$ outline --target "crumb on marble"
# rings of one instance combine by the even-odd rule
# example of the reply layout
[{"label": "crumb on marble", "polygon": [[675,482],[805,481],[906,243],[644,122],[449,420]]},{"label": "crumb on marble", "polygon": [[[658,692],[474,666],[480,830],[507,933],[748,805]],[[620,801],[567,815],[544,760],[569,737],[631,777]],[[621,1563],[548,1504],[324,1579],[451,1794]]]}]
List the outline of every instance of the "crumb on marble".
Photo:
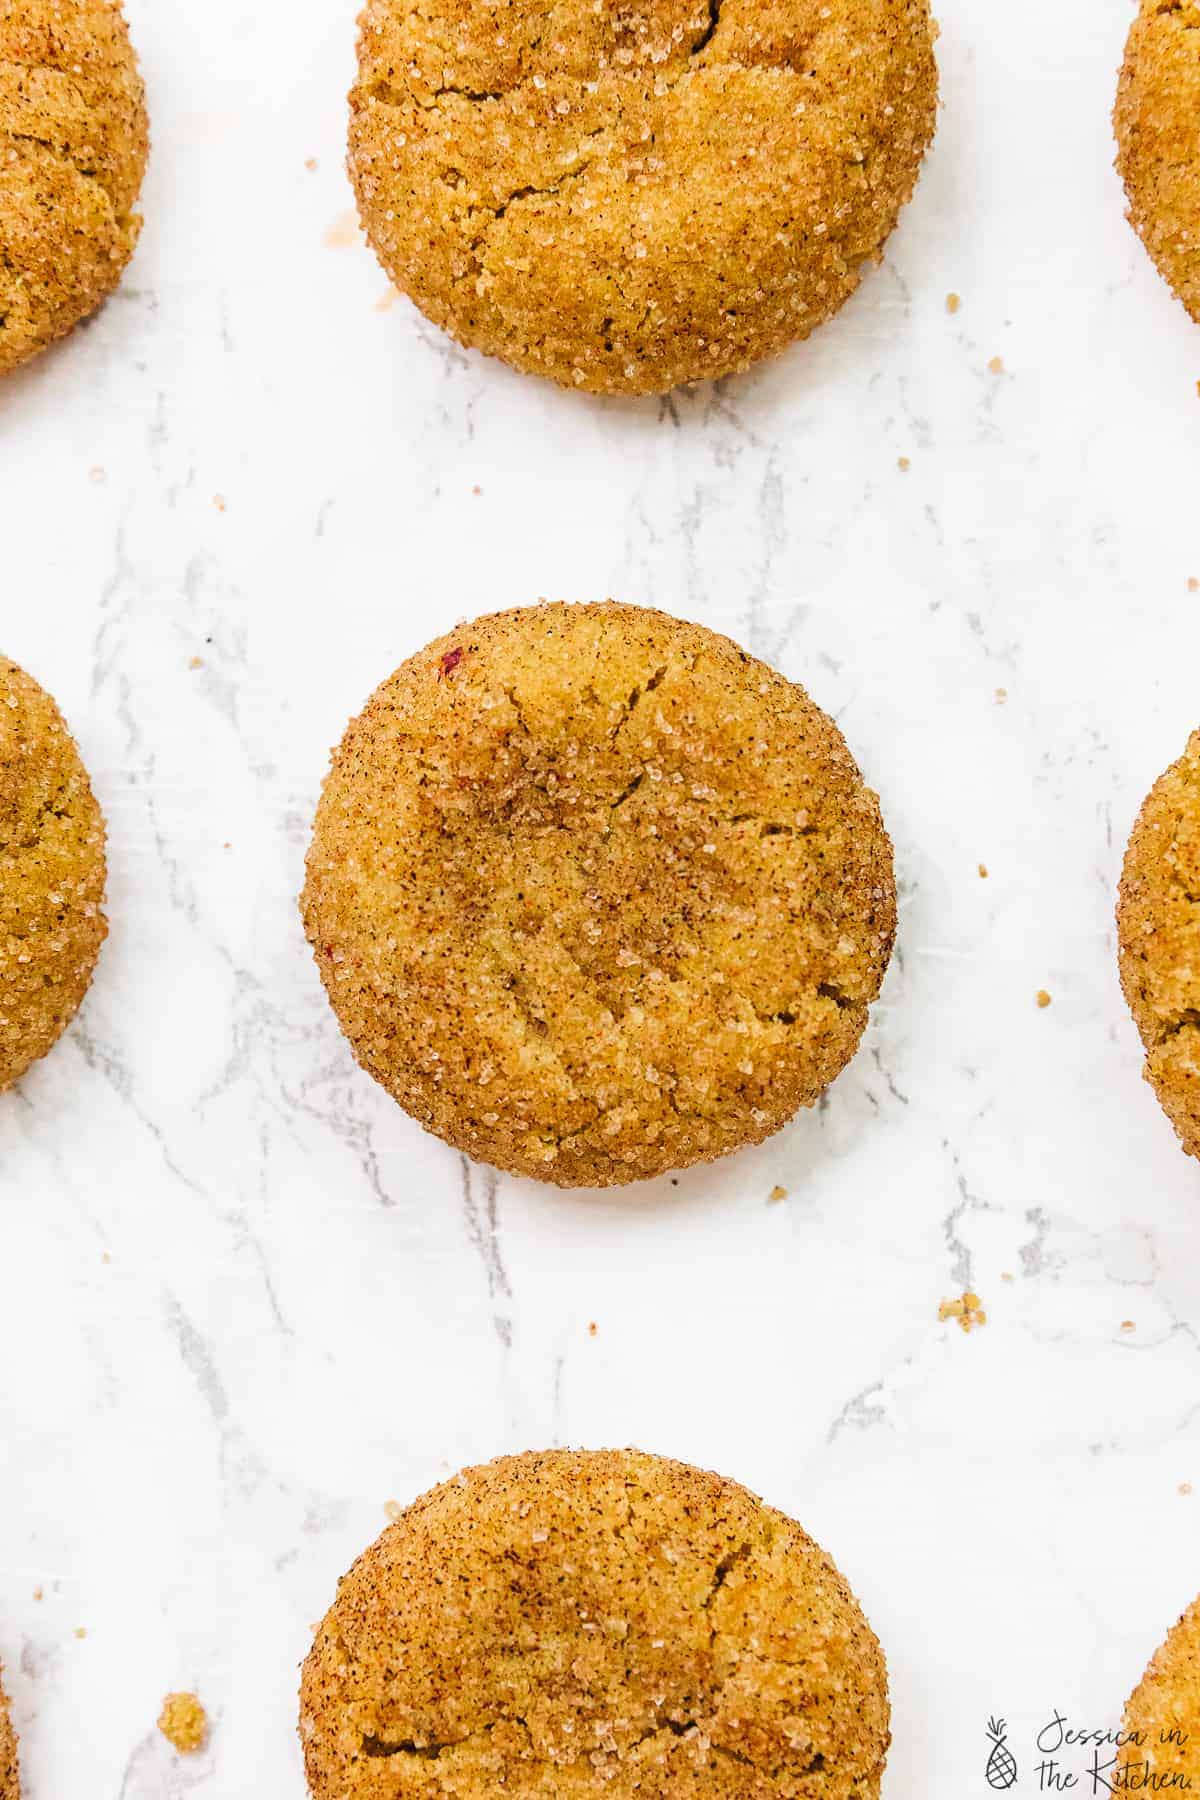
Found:
[{"label": "crumb on marble", "polygon": [[194,655],[190,658],[188,666],[190,670],[198,670],[204,666],[203,659],[197,655]]},{"label": "crumb on marble", "polygon": [[87,1628],[81,1626],[75,1628],[73,1634],[76,1640],[83,1640],[87,1638],[88,1634]]},{"label": "crumb on marble", "polygon": [[1043,1010],[1049,1007],[1052,1003],[1052,995],[1044,988],[1038,990],[1036,996],[1036,1003],[1038,1008]]},{"label": "crumb on marble", "polygon": [[1188,591],[1193,593],[1200,592],[1200,578],[1194,577],[1189,578],[1187,583]]},{"label": "crumb on marble", "polygon": [[1122,1321],[1120,1329],[1124,1333],[1133,1333],[1136,1329],[1136,1323],[1131,1320],[1127,1319]]},{"label": "crumb on marble", "polygon": [[911,461],[909,457],[903,455],[898,458],[898,469],[902,472],[908,472],[911,468]]},{"label": "crumb on marble", "polygon": [[483,490],[481,485],[475,484],[472,488],[472,494],[477,497],[482,495]]},{"label": "crumb on marble", "polygon": [[1002,705],[1006,703],[1008,698],[1008,690],[1003,687],[999,687],[994,690],[994,700],[997,705]]},{"label": "crumb on marble", "polygon": [[218,493],[213,496],[213,505],[216,510],[221,513],[225,513],[227,509],[226,499],[223,495]]},{"label": "crumb on marble", "polygon": [[595,1321],[591,1321],[588,1326],[588,1335],[594,1338],[598,1335],[598,1323]]},{"label": "crumb on marble", "polygon": [[44,1588],[40,1585],[33,1590],[33,1598],[35,1602],[40,1603],[44,1600]]},{"label": "crumb on marble", "polygon": [[951,292],[947,294],[945,304],[947,313],[951,315],[957,314],[961,307],[962,302],[960,295],[956,292]]},{"label": "crumb on marble", "polygon": [[325,247],[333,249],[347,248],[357,244],[359,236],[359,222],[357,210],[347,210],[341,214],[328,229],[325,239]]},{"label": "crumb on marble", "polygon": [[383,1510],[387,1518],[394,1523],[403,1516],[404,1509],[402,1505],[393,1498],[384,1503]]},{"label": "crumb on marble", "polygon": [[989,871],[987,866],[981,862],[978,866],[978,874],[981,879],[988,879],[989,875]]},{"label": "crumb on marble", "polygon": [[1178,1493],[1185,1498],[1193,1494],[1193,1483],[1185,1481],[1179,1485]]},{"label": "crumb on marble", "polygon": [[195,1754],[203,1748],[208,1735],[209,1723],[204,1707],[196,1695],[189,1692],[169,1693],[164,1700],[157,1723],[159,1731],[181,1755]]},{"label": "crumb on marble", "polygon": [[310,172],[315,172],[319,167],[319,159],[315,156],[310,156],[305,161],[305,168]]},{"label": "crumb on marble", "polygon": [[772,1189],[768,1197],[770,1203],[776,1204],[788,1198],[788,1190],[780,1185],[776,1185]]},{"label": "crumb on marble", "polygon": [[939,1318],[940,1322],[956,1321],[965,1334],[987,1324],[987,1314],[977,1293],[967,1291],[960,1298],[942,1301],[939,1307]]},{"label": "crumb on marble", "polygon": [[1004,373],[1005,367],[1002,356],[996,355],[991,358],[988,364],[989,371],[994,375],[1000,375]]}]

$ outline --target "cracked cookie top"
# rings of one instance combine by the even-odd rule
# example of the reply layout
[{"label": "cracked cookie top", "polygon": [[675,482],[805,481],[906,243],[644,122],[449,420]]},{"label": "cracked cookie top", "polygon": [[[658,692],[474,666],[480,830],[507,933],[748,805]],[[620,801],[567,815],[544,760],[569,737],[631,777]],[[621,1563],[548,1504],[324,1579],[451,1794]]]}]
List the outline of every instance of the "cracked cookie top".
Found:
[{"label": "cracked cookie top", "polygon": [[890,1716],[884,1655],[857,1602],[833,1563],[796,1524],[729,1480],[639,1452],[552,1452],[508,1457],[461,1474],[416,1502],[353,1566],[317,1635],[301,1680],[301,1734],[313,1800],[403,1800],[403,1796],[584,1796],[791,1796],[798,1800],[876,1800],[889,1741]]},{"label": "cracked cookie top", "polygon": [[475,1158],[566,1186],[619,1184],[715,1157],[765,1137],[818,1097],[854,1053],[888,964],[896,922],[891,848],[877,807],[836,727],[797,686],[712,631],[644,609],[611,604],[535,606],[481,618],[428,646],[381,685],[336,751],[318,810],[302,907],[318,968],[359,1061],[424,1125]]},{"label": "cracked cookie top", "polygon": [[1119,168],[1129,199],[1129,219],[1143,240],[1161,274],[1179,296],[1193,318],[1200,322],[1200,0],[1143,0],[1129,36],[1115,113]]},{"label": "cracked cookie top", "polygon": [[844,304],[911,195],[935,122],[937,78],[928,0],[634,0],[613,7],[580,0],[438,0],[416,9],[403,0],[369,0],[361,19],[359,80],[351,95],[350,166],[365,229],[389,276],[429,317],[457,338],[526,370],[595,392],[648,393],[734,372],[808,334]]},{"label": "cracked cookie top", "polygon": [[103,820],[75,744],[53,700],[15,664],[0,655],[0,1093],[52,1047],[74,1015],[87,990],[107,928],[102,909],[105,872]]},{"label": "cracked cookie top", "polygon": [[1121,983],[1146,1050],[1146,1074],[1189,1153],[1200,1156],[1200,734],[1192,735],[1183,757],[1158,781],[1146,801],[1132,833],[1125,860],[1118,907]]},{"label": "cracked cookie top", "polygon": [[136,244],[141,222],[134,209],[147,157],[147,127],[143,89],[118,0],[0,0],[0,375],[25,362],[92,313],[113,290]]},{"label": "cracked cookie top", "polygon": [[20,1791],[17,1740],[10,1721],[7,1698],[0,1684],[0,1800],[20,1800]]},{"label": "cracked cookie top", "polygon": [[1142,1682],[1129,1700],[1124,1719],[1124,1730],[1137,1736],[1121,1751],[1119,1761],[1127,1785],[1119,1791],[1172,1792],[1200,1788],[1200,1598],[1179,1621],[1150,1662]]}]

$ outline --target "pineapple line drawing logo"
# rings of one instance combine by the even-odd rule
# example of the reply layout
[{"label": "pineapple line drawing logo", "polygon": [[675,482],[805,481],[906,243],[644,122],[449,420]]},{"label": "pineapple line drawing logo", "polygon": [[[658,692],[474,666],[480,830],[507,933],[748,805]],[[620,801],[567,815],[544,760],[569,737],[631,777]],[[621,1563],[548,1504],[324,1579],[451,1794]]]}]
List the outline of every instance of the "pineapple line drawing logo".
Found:
[{"label": "pineapple line drawing logo", "polygon": [[992,1717],[987,1721],[987,1733],[992,1745],[986,1768],[986,1777],[989,1787],[996,1791],[1009,1791],[1015,1786],[1018,1775],[1018,1764],[1006,1740],[1006,1722]]}]

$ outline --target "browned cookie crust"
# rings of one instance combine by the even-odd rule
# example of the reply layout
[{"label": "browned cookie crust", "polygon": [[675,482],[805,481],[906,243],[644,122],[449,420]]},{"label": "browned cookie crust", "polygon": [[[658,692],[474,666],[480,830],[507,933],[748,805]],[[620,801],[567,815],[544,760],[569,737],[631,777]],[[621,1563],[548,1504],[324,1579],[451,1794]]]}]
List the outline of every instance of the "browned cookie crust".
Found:
[{"label": "browned cookie crust", "polygon": [[0,374],[13,369],[71,330],[112,292],[134,249],[142,222],[133,210],[144,172],[148,140],[143,88],[118,0],[0,0]]},{"label": "browned cookie crust", "polygon": [[1121,983],[1146,1049],[1146,1074],[1189,1153],[1200,1154],[1200,734],[1194,733],[1183,756],[1158,782],[1145,802],[1132,834],[1125,861],[1118,906]]},{"label": "browned cookie crust", "polygon": [[1115,113],[1119,169],[1128,193],[1130,218],[1158,268],[1193,316],[1200,322],[1200,0],[1143,0],[1129,37]]},{"label": "browned cookie crust", "polygon": [[107,927],[102,910],[105,870],[103,820],[75,744],[53,700],[15,664],[0,655],[0,1092],[7,1088],[51,1048],[74,1015],[88,987]]},{"label": "browned cookie crust", "polygon": [[425,1126],[473,1157],[565,1186],[619,1184],[718,1156],[766,1137],[821,1094],[854,1053],[887,966],[896,928],[892,854],[875,795],[867,790],[837,728],[797,686],[713,632],[645,609],[612,604],[539,606],[488,616],[451,633],[410,659],[378,689],[337,750],[318,812],[301,909],[321,975],[358,1060]]},{"label": "browned cookie crust", "polygon": [[797,1800],[876,1800],[889,1742],[890,1711],[883,1654],[852,1593],[828,1556],[794,1523],[730,1481],[638,1452],[555,1452],[509,1457],[460,1475],[418,1501],[354,1564],[317,1634],[301,1680],[301,1733],[313,1800],[404,1800],[405,1796],[626,1797],[793,1797]]},{"label": "browned cookie crust", "polygon": [[806,335],[837,311],[858,284],[863,264],[879,254],[913,188],[935,125],[937,82],[928,0],[634,0],[620,8],[582,0],[441,0],[416,9],[403,0],[368,0],[361,21],[359,80],[351,96],[350,167],[365,229],[389,277],[432,319],[463,342],[566,385],[610,393],[651,393],[736,371]]},{"label": "browned cookie crust", "polygon": [[[1196,1601],[1180,1620],[1151,1661],[1141,1683],[1128,1702],[1124,1723],[1125,1731],[1139,1734],[1141,1741],[1129,1744],[1121,1753],[1120,1762],[1129,1791],[1176,1792],[1186,1789],[1200,1790],[1200,1600]],[[1156,1786],[1144,1777],[1156,1777]]]},{"label": "browned cookie crust", "polygon": [[11,1724],[7,1699],[2,1686],[0,1686],[0,1800],[19,1800],[20,1791],[17,1740]]}]

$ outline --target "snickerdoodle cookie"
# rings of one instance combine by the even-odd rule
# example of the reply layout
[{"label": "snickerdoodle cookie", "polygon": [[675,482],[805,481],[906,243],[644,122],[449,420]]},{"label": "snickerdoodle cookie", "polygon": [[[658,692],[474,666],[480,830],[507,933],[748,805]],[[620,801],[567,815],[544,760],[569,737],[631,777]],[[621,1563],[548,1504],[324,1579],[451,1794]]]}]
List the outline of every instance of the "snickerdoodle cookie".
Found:
[{"label": "snickerdoodle cookie", "polygon": [[1129,196],[1129,217],[1162,275],[1183,301],[1194,319],[1200,320],[1200,0],[1142,0],[1128,40],[1115,114],[1119,169]]},{"label": "snickerdoodle cookie", "polygon": [[7,1699],[2,1685],[0,1685],[0,1800],[19,1800],[20,1791],[17,1740],[11,1724]]},{"label": "snickerdoodle cookie", "polygon": [[797,686],[708,629],[641,608],[614,604],[537,606],[489,616],[457,629],[414,656],[380,686],[335,753],[318,811],[301,908],[321,976],[358,1059],[422,1124],[473,1157],[565,1186],[619,1184],[715,1157],[764,1138],[817,1099],[854,1053],[888,964],[896,921],[891,847],[877,806],[836,727]]},{"label": "snickerdoodle cookie", "polygon": [[1124,1722],[1125,1731],[1135,1735],[1119,1756],[1124,1784],[1119,1791],[1172,1792],[1200,1788],[1200,1598],[1180,1620],[1151,1661],[1141,1683],[1128,1702]]},{"label": "snickerdoodle cookie", "polygon": [[75,744],[55,703],[31,677],[0,655],[0,1092],[7,1088],[51,1048],[74,1015],[87,990],[107,927],[102,908],[105,872],[103,819]]},{"label": "snickerdoodle cookie", "polygon": [[935,125],[937,78],[928,0],[633,0],[619,8],[579,0],[437,0],[416,9],[404,0],[369,0],[361,17],[358,82],[351,95],[350,166],[365,230],[390,278],[434,321],[461,341],[566,385],[607,393],[651,393],[740,370],[812,332],[844,303],[888,237],[912,191]]},{"label": "snickerdoodle cookie", "polygon": [[1146,1050],[1146,1074],[1189,1153],[1200,1156],[1200,734],[1192,735],[1184,755],[1156,784],[1143,807],[1132,834],[1125,860],[1118,907],[1121,982]]},{"label": "snickerdoodle cookie", "polygon": [[143,90],[119,0],[0,0],[0,374],[16,367],[71,330],[111,293],[134,249],[142,221],[134,211],[147,157],[147,125]]},{"label": "snickerdoodle cookie", "polygon": [[884,1654],[849,1588],[832,1562],[796,1524],[729,1480],[638,1452],[553,1452],[510,1457],[464,1472],[417,1501],[353,1566],[317,1635],[301,1680],[301,1730],[313,1800],[402,1800],[406,1796],[609,1797],[688,1796],[718,1800],[786,1795],[801,1800],[877,1800],[889,1739],[890,1712]]}]

